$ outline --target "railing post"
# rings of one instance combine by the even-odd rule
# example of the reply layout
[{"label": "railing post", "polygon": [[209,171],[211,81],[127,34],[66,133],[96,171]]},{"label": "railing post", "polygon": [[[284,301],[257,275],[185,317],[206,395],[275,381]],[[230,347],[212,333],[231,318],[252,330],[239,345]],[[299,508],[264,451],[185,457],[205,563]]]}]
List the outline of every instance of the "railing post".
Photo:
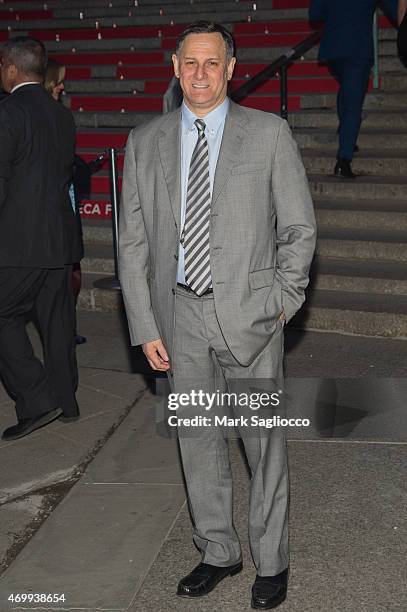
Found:
[{"label": "railing post", "polygon": [[286,64],[281,66],[280,71],[280,114],[283,119],[288,120],[288,68]]},{"label": "railing post", "polygon": [[377,9],[374,14],[373,23],[373,29],[374,51],[374,55],[373,78],[373,89],[379,89],[380,82],[379,67],[379,37],[378,16]]},{"label": "railing post", "polygon": [[121,289],[119,279],[118,256],[118,232],[119,198],[118,182],[117,159],[117,151],[112,148],[108,149],[109,165],[110,192],[111,204],[112,232],[114,264],[114,277],[108,277],[99,279],[92,284],[96,287],[106,289],[119,290]]}]

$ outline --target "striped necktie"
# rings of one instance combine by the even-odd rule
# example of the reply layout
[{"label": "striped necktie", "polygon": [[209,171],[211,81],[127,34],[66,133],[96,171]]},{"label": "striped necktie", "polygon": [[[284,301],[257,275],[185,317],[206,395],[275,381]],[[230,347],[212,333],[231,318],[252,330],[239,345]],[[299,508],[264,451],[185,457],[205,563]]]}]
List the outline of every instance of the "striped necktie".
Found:
[{"label": "striped necktie", "polygon": [[185,277],[187,285],[199,296],[211,288],[210,255],[209,232],[211,195],[210,186],[208,144],[205,133],[206,123],[198,118],[195,122],[198,132],[198,139],[192,155],[189,172],[187,192],[185,221],[182,236],[182,243],[184,248],[185,266]]}]

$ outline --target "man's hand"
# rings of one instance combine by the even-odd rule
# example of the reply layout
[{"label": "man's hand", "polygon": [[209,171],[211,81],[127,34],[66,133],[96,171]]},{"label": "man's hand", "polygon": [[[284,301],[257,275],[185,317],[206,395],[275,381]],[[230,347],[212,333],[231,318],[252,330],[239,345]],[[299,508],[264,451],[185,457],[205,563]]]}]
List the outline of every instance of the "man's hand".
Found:
[{"label": "man's hand", "polygon": [[170,369],[169,357],[163,343],[161,339],[159,339],[154,341],[148,342],[142,345],[142,349],[152,369],[160,371],[166,371]]}]

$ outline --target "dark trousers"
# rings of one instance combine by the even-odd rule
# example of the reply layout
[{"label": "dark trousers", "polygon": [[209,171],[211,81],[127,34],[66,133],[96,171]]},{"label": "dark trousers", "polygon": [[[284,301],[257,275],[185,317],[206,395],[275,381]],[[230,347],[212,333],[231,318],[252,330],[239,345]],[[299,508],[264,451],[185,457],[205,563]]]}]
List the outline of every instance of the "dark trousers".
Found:
[{"label": "dark trousers", "polygon": [[397,40],[398,52],[403,62],[407,67],[407,12],[404,17],[402,22],[399,27]]},{"label": "dark trousers", "polygon": [[329,60],[329,66],[334,76],[339,83],[340,87],[337,98],[337,109],[339,121],[339,141],[338,158],[352,159],[360,128],[362,117],[363,104],[367,89],[372,65],[370,60],[345,58],[341,59]]},{"label": "dark trousers", "polygon": [[[74,302],[71,288],[72,266],[63,268],[54,270],[31,268],[0,268],[0,372],[7,389],[16,402],[16,410],[18,419],[32,418],[60,406],[68,417],[78,412],[75,396],[77,384],[77,371],[74,340],[75,318]],[[44,347],[44,365],[35,356],[26,329],[27,320],[34,315],[37,320]]]}]

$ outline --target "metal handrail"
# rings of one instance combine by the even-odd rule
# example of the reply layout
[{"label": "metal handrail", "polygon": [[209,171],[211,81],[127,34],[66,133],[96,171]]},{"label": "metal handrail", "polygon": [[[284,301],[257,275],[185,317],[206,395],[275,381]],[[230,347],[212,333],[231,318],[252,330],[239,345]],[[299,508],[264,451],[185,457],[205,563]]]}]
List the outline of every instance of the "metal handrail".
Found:
[{"label": "metal handrail", "polygon": [[280,75],[280,95],[281,109],[280,113],[282,118],[288,119],[288,70],[290,66],[312,48],[320,41],[322,29],[315,32],[270,64],[260,72],[245,83],[231,94],[231,98],[236,102],[239,102],[263,84],[278,72]]}]

